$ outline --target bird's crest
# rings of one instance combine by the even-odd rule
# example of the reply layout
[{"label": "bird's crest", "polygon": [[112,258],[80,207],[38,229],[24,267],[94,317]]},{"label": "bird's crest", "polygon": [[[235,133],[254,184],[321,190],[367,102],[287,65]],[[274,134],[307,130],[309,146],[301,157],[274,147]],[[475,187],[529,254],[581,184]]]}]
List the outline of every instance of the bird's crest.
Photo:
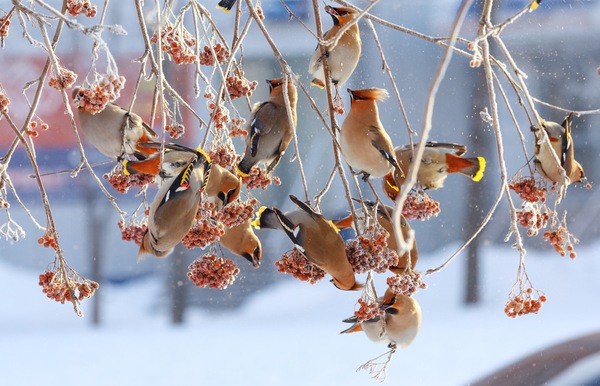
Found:
[{"label": "bird's crest", "polygon": [[377,88],[373,88],[369,89],[355,90],[347,89],[353,100],[370,100],[383,101],[389,97],[389,93],[385,89]]}]

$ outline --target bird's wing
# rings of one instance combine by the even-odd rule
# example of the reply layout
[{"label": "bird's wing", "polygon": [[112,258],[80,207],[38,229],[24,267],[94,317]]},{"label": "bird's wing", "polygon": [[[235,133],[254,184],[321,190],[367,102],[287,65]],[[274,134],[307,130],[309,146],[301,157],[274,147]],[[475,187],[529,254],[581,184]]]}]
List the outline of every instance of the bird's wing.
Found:
[{"label": "bird's wing", "polygon": [[275,105],[272,103],[267,101],[257,106],[250,122],[250,148],[252,157],[256,156],[258,148],[258,144],[260,137],[270,133],[273,127],[274,118],[277,113]]}]

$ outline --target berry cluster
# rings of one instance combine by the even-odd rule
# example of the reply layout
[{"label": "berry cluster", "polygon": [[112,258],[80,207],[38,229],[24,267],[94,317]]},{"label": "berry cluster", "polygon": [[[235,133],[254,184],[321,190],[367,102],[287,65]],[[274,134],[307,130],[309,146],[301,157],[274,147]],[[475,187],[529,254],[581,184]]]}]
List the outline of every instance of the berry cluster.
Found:
[{"label": "berry cluster", "polygon": [[11,22],[7,15],[3,15],[5,16],[0,17],[0,38],[4,38],[8,36],[9,27]]},{"label": "berry cluster", "polygon": [[40,134],[35,130],[39,128],[38,127],[45,131],[49,128],[48,124],[44,122],[39,123],[39,122],[35,120],[31,120],[28,128],[25,133],[33,138],[35,138]]},{"label": "berry cluster", "polygon": [[75,106],[83,108],[88,112],[92,114],[95,114],[103,110],[106,105],[107,104],[119,98],[121,89],[124,87],[125,79],[123,76],[98,74],[99,80],[86,88],[82,88],[75,97],[74,102]]},{"label": "berry cluster", "polygon": [[121,231],[122,236],[122,240],[129,241],[134,241],[138,246],[141,245],[144,235],[147,230],[147,224],[143,223],[144,224],[140,224],[133,222],[133,221],[127,224],[122,220],[118,222],[118,226]]},{"label": "berry cluster", "polygon": [[432,217],[437,217],[440,211],[439,202],[436,201],[424,191],[421,189],[416,189],[410,191],[404,204],[402,213],[406,219],[426,220]]},{"label": "berry cluster", "polygon": [[254,212],[258,204],[258,200],[256,198],[252,198],[245,201],[237,200],[227,205],[217,214],[216,219],[222,223],[227,228],[231,228],[245,223],[251,220]]},{"label": "berry cluster", "polygon": [[7,114],[8,112],[8,106],[10,103],[10,101],[8,97],[2,88],[0,88],[0,112],[3,113]]},{"label": "berry cluster", "polygon": [[239,98],[243,96],[251,96],[253,91],[257,88],[258,82],[256,81],[250,81],[244,77],[244,72],[241,70],[236,70],[234,75],[232,75],[226,78],[226,87],[231,99]]},{"label": "berry cluster", "polygon": [[[176,29],[171,25],[166,25],[161,32],[161,50],[166,52],[172,57],[176,64],[187,64],[196,63],[200,60],[192,48],[196,45],[196,39],[192,37],[190,33],[184,28],[182,26]],[[157,34],[155,33],[151,39],[151,43],[157,43]]]},{"label": "berry cluster", "polygon": [[410,296],[415,293],[419,289],[427,289],[427,284],[423,280],[421,274],[412,270],[413,269],[407,269],[403,274],[399,275],[392,276],[387,278],[386,282],[389,287],[391,291],[397,295],[401,295]]},{"label": "berry cluster", "polygon": [[512,318],[532,313],[539,313],[543,303],[547,301],[546,296],[536,289],[537,298],[533,298],[533,289],[530,287],[527,289],[517,296],[511,296],[505,306],[504,311],[506,315]]},{"label": "berry cluster", "polygon": [[354,311],[354,314],[357,318],[357,322],[359,323],[367,320],[371,320],[384,315],[385,313],[381,308],[380,304],[378,302],[374,302],[366,301],[362,299],[358,299],[359,309]]},{"label": "berry cluster", "polygon": [[333,108],[334,112],[340,115],[343,115],[345,111],[344,104],[342,97],[337,93],[333,100]]},{"label": "berry cluster", "polygon": [[230,115],[229,111],[226,107],[222,105],[216,106],[214,102],[210,101],[209,100],[208,107],[210,111],[210,116],[214,123],[216,129],[221,129],[226,127],[226,125],[230,120]]},{"label": "berry cluster", "polygon": [[169,135],[171,138],[175,139],[179,139],[185,133],[185,129],[184,125],[174,121],[171,121],[164,129]]},{"label": "berry cluster", "polygon": [[81,300],[84,298],[90,298],[99,287],[99,283],[76,277],[70,278],[60,274],[57,275],[55,271],[47,271],[39,275],[39,284],[42,288],[42,292],[46,294],[47,297],[63,304],[67,301],[72,301],[72,295],[76,300]]},{"label": "berry cluster", "polygon": [[[218,43],[213,46],[214,52],[216,56],[216,61],[220,64],[224,63],[228,59],[230,55],[229,50],[224,46]],[[212,66],[215,64],[215,58],[209,46],[204,46],[204,50],[200,55],[199,62],[201,65]]]},{"label": "berry cluster", "polygon": [[53,74],[49,80],[49,86],[58,90],[59,90],[71,87],[75,82],[77,78],[77,74],[65,68],[61,67],[59,70],[59,74],[57,76],[53,70]]},{"label": "berry cluster", "polygon": [[261,189],[265,190],[273,183],[276,185],[280,185],[281,181],[279,177],[272,175],[272,172],[268,172],[264,169],[259,167],[252,167],[247,176],[242,176],[242,183],[249,189],[261,188]]},{"label": "berry cluster", "polygon": [[257,15],[260,20],[264,20],[265,19],[265,15],[264,14],[261,6],[260,3],[258,3],[255,8],[256,13]]},{"label": "berry cluster", "polygon": [[5,209],[6,209],[10,208],[10,204],[4,197],[0,197],[0,208]]},{"label": "berry cluster", "polygon": [[127,175],[124,172],[122,164],[118,163],[110,172],[103,175],[103,178],[108,180],[109,183],[120,193],[126,194],[130,187],[144,187],[149,184],[154,183],[155,176],[143,173],[139,173]]},{"label": "berry cluster", "polygon": [[242,118],[238,119],[232,119],[230,120],[231,124],[227,126],[229,132],[229,136],[232,137],[244,137],[248,135],[248,132],[245,128],[246,120]]},{"label": "berry cluster", "polygon": [[567,228],[561,225],[556,228],[552,230],[546,231],[543,236],[545,240],[547,240],[561,256],[566,256],[568,252],[571,259],[576,259],[576,253],[573,244],[579,243],[577,239],[567,230]]},{"label": "berry cluster", "polygon": [[97,7],[88,0],[67,0],[67,10],[72,16],[76,16],[83,13],[86,17],[92,17],[96,16],[97,11]]},{"label": "berry cluster", "polygon": [[209,152],[209,156],[213,164],[217,164],[222,167],[227,168],[231,167],[235,164],[237,160],[237,156],[235,152],[235,149],[231,143],[226,144],[221,144],[213,147],[213,149]]},{"label": "berry cluster", "polygon": [[398,254],[394,251],[388,248],[386,240],[389,235],[383,228],[371,226],[363,234],[354,239],[346,241],[346,255],[355,273],[364,273],[372,270],[378,273],[383,273],[388,270],[390,266],[394,266],[398,264]]},{"label": "berry cluster", "polygon": [[293,250],[282,255],[281,259],[275,262],[275,264],[279,272],[291,274],[296,278],[302,281],[307,281],[311,284],[314,284],[325,276],[325,271],[309,261],[301,252],[294,248]]},{"label": "berry cluster", "polygon": [[483,58],[482,57],[480,50],[479,45],[473,42],[469,42],[467,46],[468,50],[469,50],[474,52],[472,58],[469,63],[470,68],[476,68],[481,66]]},{"label": "berry cluster", "polygon": [[543,203],[546,201],[546,196],[545,198],[546,190],[543,180],[536,181],[533,177],[525,177],[515,176],[511,181],[508,188],[514,190],[520,197],[528,202],[534,203],[540,201]]},{"label": "berry cluster", "polygon": [[225,228],[222,222],[217,220],[214,218],[215,214],[214,206],[208,208],[204,202],[197,212],[196,218],[192,226],[182,241],[182,245],[190,249],[199,247],[203,248],[219,240],[219,238],[225,233]]},{"label": "berry cluster", "polygon": [[525,228],[528,228],[527,233],[529,237],[538,235],[539,230],[546,227],[550,216],[550,213],[545,204],[533,203],[529,201],[525,201],[520,209],[516,213],[518,223]]},{"label": "berry cluster", "polygon": [[220,258],[214,254],[205,254],[194,261],[189,267],[188,278],[197,286],[224,289],[233,284],[237,275],[240,271],[239,269],[232,260]]},{"label": "berry cluster", "polygon": [[39,244],[42,245],[47,248],[49,247],[55,249],[53,250],[58,250],[59,246],[54,237],[48,233],[45,233],[44,236],[39,238],[38,241]]}]

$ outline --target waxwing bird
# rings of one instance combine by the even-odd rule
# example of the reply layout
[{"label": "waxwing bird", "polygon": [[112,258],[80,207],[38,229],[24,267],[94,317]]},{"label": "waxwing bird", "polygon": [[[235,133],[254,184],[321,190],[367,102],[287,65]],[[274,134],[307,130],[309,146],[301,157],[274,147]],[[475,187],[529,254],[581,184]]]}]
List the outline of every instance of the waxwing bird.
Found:
[{"label": "waxwing bird", "polygon": [[[358,23],[354,22],[340,37],[336,44],[325,48],[325,55],[332,83],[337,86],[345,83],[354,71],[358,63],[360,56],[362,47]],[[343,27],[353,21],[358,12],[353,8],[325,6],[325,11],[331,15],[334,24],[331,29],[326,32],[323,37],[324,42],[334,38]],[[309,62],[309,71],[314,77],[310,84],[324,89],[325,81],[323,62],[323,58],[320,47],[318,45]]]},{"label": "waxwing bird", "polygon": [[226,228],[224,233],[220,238],[220,244],[231,252],[248,260],[256,269],[260,265],[260,261],[262,254],[262,249],[261,242],[255,234],[251,226],[251,222],[248,221],[244,223],[230,228]]},{"label": "waxwing bird", "polygon": [[164,257],[171,253],[173,249],[185,236],[192,226],[200,203],[202,193],[210,173],[211,163],[204,156],[199,156],[175,177],[168,180],[162,185],[152,203],[149,210],[147,230],[140,245],[139,256],[148,253],[158,257]]},{"label": "waxwing bird", "polygon": [[382,177],[394,169],[401,171],[395,156],[391,140],[380,121],[376,101],[388,98],[387,90],[376,88],[360,90],[347,90],[351,98],[351,105],[350,110],[342,125],[340,133],[340,145],[342,154],[347,163],[352,167],[361,171],[365,182],[370,176],[374,178]]},{"label": "waxwing bird", "polygon": [[[397,252],[398,246],[394,233],[391,218],[393,212],[393,208],[389,206],[375,205],[376,203],[369,201],[364,201],[367,209],[372,211],[377,206],[377,219],[379,224],[390,234],[386,240],[388,248]],[[413,270],[418,260],[418,248],[415,240],[410,251],[406,252],[400,258],[398,265],[389,268],[391,271],[397,274],[402,274],[406,268],[410,258],[410,266]],[[353,227],[354,223],[352,214],[344,218],[333,223],[340,229],[344,229]],[[402,235],[405,240],[408,239],[409,233],[412,228],[403,215],[401,215],[400,224]]]},{"label": "waxwing bird", "polygon": [[[570,113],[565,118],[561,126],[554,122],[541,120],[541,127],[543,131],[536,127],[531,128],[535,136],[534,161],[537,171],[543,176],[554,183],[561,183],[563,180],[559,166],[553,159],[555,154],[558,158],[560,166],[564,171],[569,180],[567,184],[581,181],[585,179],[585,174],[583,168],[574,158],[574,150],[573,141],[571,135],[571,124],[574,117],[574,113]],[[548,136],[548,140],[545,140],[544,133]]]},{"label": "waxwing bird", "polygon": [[[126,160],[123,162],[124,168],[124,173],[128,175],[132,174],[141,173],[155,175],[159,175],[163,178],[168,178],[177,175],[195,159],[201,156],[210,161],[209,157],[203,150],[199,148],[195,150],[178,144],[165,144],[164,155],[161,163],[161,152],[157,153],[144,160]],[[241,178],[237,176],[233,173],[217,164],[212,164],[210,173],[206,187],[206,191],[209,201],[215,204],[217,210],[221,210],[223,207],[237,199],[241,190],[242,183]]]},{"label": "waxwing bird", "polygon": [[217,3],[217,8],[222,10],[227,13],[232,9],[235,4],[236,4],[237,0],[220,0],[218,4]]},{"label": "waxwing bird", "polygon": [[244,156],[237,166],[239,174],[246,176],[252,167],[259,163],[267,164],[267,170],[272,171],[278,163],[293,138],[293,132],[297,123],[296,109],[297,101],[297,90],[292,81],[288,81],[287,93],[289,100],[293,126],[290,125],[290,121],[288,117],[283,89],[284,82],[283,78],[267,80],[270,90],[269,100],[254,105],[247,128],[248,134],[245,140],[246,146]]},{"label": "waxwing bird", "polygon": [[[77,113],[81,130],[88,141],[103,154],[111,158],[121,160],[127,155],[134,155],[139,159],[143,159],[159,150],[147,147],[143,144],[155,142],[157,135],[138,115],[123,108],[113,103],[108,103],[103,110],[95,114],[88,113],[83,107],[77,107]],[[76,103],[84,95],[80,87],[75,87],[71,95]]]},{"label": "waxwing bird", "polygon": [[290,199],[298,206],[297,210],[285,213],[276,208],[260,208],[257,219],[252,223],[256,227],[262,229],[277,229],[283,231],[294,244],[297,249],[313,263],[333,277],[332,282],[338,288],[344,290],[358,290],[364,286],[356,281],[354,272],[347,258],[345,244],[336,227],[322,215],[316,212],[306,204],[290,194]]},{"label": "waxwing bird", "polygon": [[414,298],[403,295],[396,295],[388,288],[384,296],[379,299],[379,303],[385,315],[357,323],[356,315],[346,319],[342,322],[353,323],[353,325],[340,333],[351,333],[360,331],[364,331],[368,338],[372,341],[378,343],[386,343],[391,347],[399,346],[405,348],[409,346],[418,334],[421,323],[421,309],[419,304]]},{"label": "waxwing bird", "polygon": [[[425,189],[435,190],[444,186],[444,182],[448,175],[452,173],[458,173],[466,176],[477,182],[483,178],[486,165],[485,157],[477,157],[467,158],[462,156],[467,150],[466,146],[453,143],[440,143],[431,141],[426,143],[423,154],[420,167],[417,173],[417,182]],[[399,188],[404,182],[412,162],[413,156],[413,150],[417,146],[406,145],[395,149],[395,155],[400,167],[402,174],[396,171],[387,174],[384,178],[382,183],[383,189],[387,196],[394,200],[399,192]]]}]

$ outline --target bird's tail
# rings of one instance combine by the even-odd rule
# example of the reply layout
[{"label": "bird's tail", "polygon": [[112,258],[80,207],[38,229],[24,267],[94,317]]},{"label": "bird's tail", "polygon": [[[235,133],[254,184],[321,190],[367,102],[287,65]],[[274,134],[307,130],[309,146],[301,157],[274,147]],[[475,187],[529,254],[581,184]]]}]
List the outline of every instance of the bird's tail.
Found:
[{"label": "bird's tail", "polygon": [[252,226],[257,229],[280,229],[281,227],[274,210],[270,208],[264,206],[258,209],[256,219],[251,222]]},{"label": "bird's tail", "polygon": [[228,12],[231,10],[237,1],[238,0],[222,0],[217,4],[217,8],[222,10],[227,13]]},{"label": "bird's tail", "polygon": [[250,159],[245,157],[236,165],[236,169],[239,175],[243,177],[247,177],[250,171],[250,169],[256,164]]},{"label": "bird's tail", "polygon": [[479,182],[483,177],[486,165],[486,161],[483,157],[469,158],[463,158],[447,152],[446,157],[446,161],[448,165],[448,173],[459,173],[469,177],[474,181]]}]

